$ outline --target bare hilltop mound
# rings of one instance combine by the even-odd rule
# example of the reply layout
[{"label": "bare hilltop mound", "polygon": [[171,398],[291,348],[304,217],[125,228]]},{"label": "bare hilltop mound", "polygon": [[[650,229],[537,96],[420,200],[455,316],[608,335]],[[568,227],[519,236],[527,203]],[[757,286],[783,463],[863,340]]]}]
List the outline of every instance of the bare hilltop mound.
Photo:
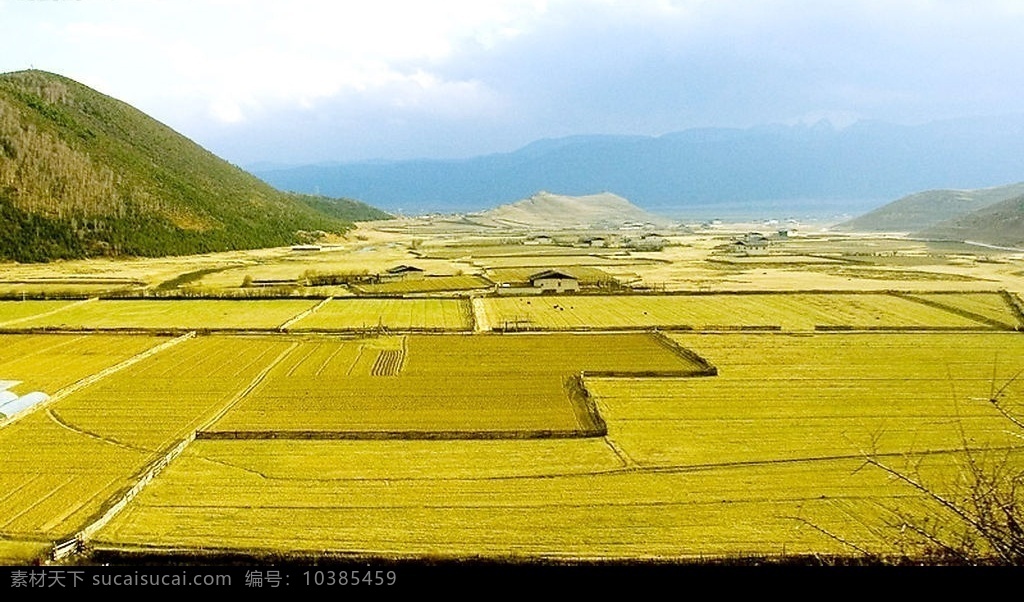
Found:
[{"label": "bare hilltop mound", "polygon": [[834,227],[839,231],[885,232],[915,232],[933,227],[945,221],[955,219],[1015,197],[1024,194],[1024,182],[1010,185],[979,189],[963,190],[931,190],[908,195],[854,219]]},{"label": "bare hilltop mound", "polygon": [[506,226],[572,229],[577,228],[615,228],[632,223],[644,223],[659,226],[669,225],[669,220],[643,210],[620,196],[608,192],[583,196],[565,196],[542,191],[528,198],[483,212],[479,216]]}]

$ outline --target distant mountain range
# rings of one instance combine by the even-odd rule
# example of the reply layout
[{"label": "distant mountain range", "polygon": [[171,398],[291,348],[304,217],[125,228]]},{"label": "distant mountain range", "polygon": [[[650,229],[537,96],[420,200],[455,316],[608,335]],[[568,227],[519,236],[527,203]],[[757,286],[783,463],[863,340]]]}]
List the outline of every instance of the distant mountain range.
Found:
[{"label": "distant mountain range", "polygon": [[284,245],[308,239],[311,231],[345,231],[354,220],[386,218],[387,214],[359,202],[282,192],[212,154],[181,135],[130,106],[69,79],[39,70],[0,74],[0,224],[0,260],[35,261],[103,255],[168,255]]},{"label": "distant mountain range", "polygon": [[1024,120],[1023,116],[953,120],[903,127],[880,122],[860,122],[839,130],[824,122],[815,125],[767,126],[744,129],[696,129],[655,137],[629,136],[579,136],[535,142],[516,151],[461,160],[382,161],[307,166],[255,171],[258,176],[284,190],[358,197],[395,212],[470,212],[527,197],[537,190],[554,190],[567,195],[588,195],[611,190],[647,210],[674,217],[754,217],[800,213],[826,215],[861,213],[896,197],[924,189],[985,187],[1024,178]]}]

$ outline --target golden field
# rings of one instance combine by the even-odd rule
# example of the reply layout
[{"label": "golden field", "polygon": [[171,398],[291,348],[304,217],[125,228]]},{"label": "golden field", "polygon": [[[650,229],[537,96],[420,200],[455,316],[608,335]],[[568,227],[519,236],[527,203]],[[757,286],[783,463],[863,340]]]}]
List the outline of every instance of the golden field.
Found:
[{"label": "golden field", "polygon": [[199,299],[186,301],[148,300],[106,300],[70,305],[58,311],[17,323],[18,328],[96,329],[175,329],[179,330],[212,329],[276,328],[298,314],[317,305],[315,300],[214,300]]},{"label": "golden field", "polygon": [[[642,375],[651,372],[688,374],[702,369],[647,333],[590,335],[533,335],[447,336],[413,335],[380,339],[341,340],[324,337],[302,340],[289,356],[274,367],[263,383],[208,430],[220,433],[241,432],[260,437],[346,436],[377,431],[394,435],[437,436],[479,433],[483,436],[532,436],[547,432],[570,434],[594,429],[584,408],[579,408],[566,390],[566,379],[585,371]],[[382,375],[374,367],[391,349],[400,354],[397,369]]]},{"label": "golden field", "polygon": [[402,331],[409,330],[471,330],[472,325],[468,303],[465,299],[431,298],[393,298],[349,299],[333,299],[315,312],[291,325],[288,330],[296,331],[319,330],[332,331],[390,329]]},{"label": "golden field", "polygon": [[[955,328],[995,328],[992,324],[938,307],[928,306],[903,297],[884,293],[771,293],[767,294],[624,295],[599,295],[531,298],[525,297],[487,298],[484,303],[490,323],[498,327],[507,324],[530,329],[688,328],[699,330],[750,327],[772,327],[786,331],[806,331],[821,327],[847,327],[855,329]],[[1008,305],[996,293],[982,293],[986,299],[968,307],[981,306],[982,311],[996,314],[1008,327],[1016,321]],[[948,301],[955,306],[971,300],[975,295],[963,295]]]},{"label": "golden field", "polygon": [[[922,458],[922,473],[941,484],[952,477],[962,452],[961,432],[975,448],[1022,445],[1007,432],[1007,423],[983,400],[993,383],[1010,379],[1024,343],[1016,334],[829,334],[811,336],[712,334],[675,337],[719,366],[719,376],[689,379],[590,378],[587,383],[609,427],[606,438],[558,441],[198,441],[98,537],[102,547],[137,546],[154,550],[217,548],[303,553],[360,553],[372,556],[532,556],[586,558],[688,558],[711,555],[853,553],[811,526],[828,529],[877,552],[898,552],[896,537],[884,537],[890,506],[906,509],[925,507],[918,495],[875,469],[863,468],[865,454],[877,453],[895,463]],[[1022,387],[1016,386],[1007,394],[1020,399]]]},{"label": "golden field", "polygon": [[[522,245],[527,234],[421,228],[408,221],[363,226],[320,254],[277,249],[160,259],[74,261],[0,267],[0,358],[0,380],[23,380],[13,391],[58,393],[55,401],[0,427],[0,563],[27,563],[90,525],[84,551],[203,554],[214,549],[240,554],[440,558],[674,560],[708,557],[862,554],[823,530],[876,553],[921,553],[921,548],[886,525],[900,512],[923,517],[936,511],[921,495],[864,462],[868,455],[913,471],[939,491],[956,494],[967,452],[1022,466],[1020,434],[986,400],[996,395],[1016,412],[1024,400],[1021,294],[1024,290],[1024,254],[890,238],[807,233],[774,242],[768,257],[734,257],[728,247],[737,233],[715,226],[667,233],[664,251]],[[429,277],[360,291],[357,284],[258,290],[241,287],[243,278],[300,279],[304,273],[377,272],[402,263],[422,267]],[[551,266],[578,274],[586,291],[578,295],[499,297],[476,285],[488,279],[520,279]],[[94,524],[164,459],[171,462],[106,524]],[[117,279],[141,295],[130,300],[101,297]],[[32,293],[76,296],[65,300],[20,299],[27,285]],[[598,288],[611,275],[624,284],[623,295]],[[155,300],[141,294],[209,297]],[[229,300],[256,293],[285,299]],[[359,298],[369,292],[408,296]],[[608,434],[591,428],[598,415]],[[503,328],[538,332],[496,334]]]}]

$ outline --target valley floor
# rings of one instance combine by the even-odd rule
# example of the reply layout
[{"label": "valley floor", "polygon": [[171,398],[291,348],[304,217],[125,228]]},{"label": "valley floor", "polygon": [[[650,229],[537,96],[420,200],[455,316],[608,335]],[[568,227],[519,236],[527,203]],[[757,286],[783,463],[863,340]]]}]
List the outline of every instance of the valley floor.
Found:
[{"label": "valley floor", "polygon": [[[878,466],[889,466],[953,500],[964,494],[964,461],[1020,473],[1024,443],[999,408],[1015,411],[1024,400],[1021,297],[1024,257],[1003,251],[884,238],[809,234],[776,240],[764,257],[737,256],[730,243],[744,232],[657,233],[668,242],[661,251],[571,246],[582,234],[555,234],[551,245],[522,244],[533,234],[455,232],[436,222],[367,225],[335,248],[305,253],[282,249],[187,258],[0,266],[0,382],[16,397],[40,390],[50,398],[5,418],[0,427],[0,563],[19,564],[54,555],[66,561],[95,552],[133,556],[226,553],[265,557],[631,560],[927,553],[929,542],[904,526],[938,518],[955,531],[957,524],[928,496]],[[499,295],[502,283],[518,283],[547,268],[571,273],[583,290],[576,294],[513,296]],[[421,268],[422,279],[371,280],[400,264]]]}]

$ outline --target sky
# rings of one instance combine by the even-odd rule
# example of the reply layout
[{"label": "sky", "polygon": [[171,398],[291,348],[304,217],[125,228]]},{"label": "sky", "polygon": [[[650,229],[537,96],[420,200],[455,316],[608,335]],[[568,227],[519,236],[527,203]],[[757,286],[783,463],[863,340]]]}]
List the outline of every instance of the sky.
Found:
[{"label": "sky", "polygon": [[1023,1],[1011,0],[372,0],[0,0],[0,72],[35,68],[62,74],[135,106],[234,163],[247,166],[425,158],[453,158],[512,151],[534,140],[584,134],[656,135],[697,127],[748,127],[771,123],[813,123],[826,118],[839,128],[865,118],[909,125],[958,117],[1019,114],[1024,91]]}]

